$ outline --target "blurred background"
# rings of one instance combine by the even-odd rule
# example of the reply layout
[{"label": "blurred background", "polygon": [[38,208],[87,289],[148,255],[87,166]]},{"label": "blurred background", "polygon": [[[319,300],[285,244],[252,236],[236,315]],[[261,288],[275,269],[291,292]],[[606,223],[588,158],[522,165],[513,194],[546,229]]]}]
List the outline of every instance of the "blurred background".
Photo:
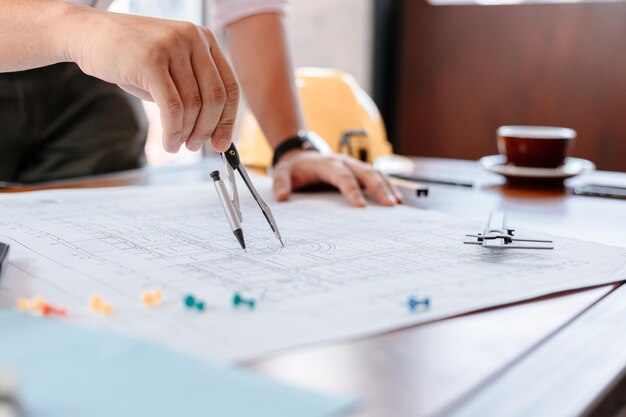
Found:
[{"label": "blurred background", "polygon": [[[396,154],[471,159],[496,153],[495,133],[498,126],[508,124],[563,125],[578,131],[573,155],[594,161],[599,169],[626,171],[626,11],[625,2],[605,2],[485,0],[315,0],[292,0],[292,9],[288,19],[296,66],[335,67],[350,73],[374,99],[382,113]],[[211,2],[200,0],[115,0],[111,10],[186,20],[210,25]],[[158,112],[151,103],[146,103],[151,125],[147,151],[150,163],[155,165],[190,162],[199,159],[199,155],[184,151],[176,155],[167,154],[161,150]]]}]

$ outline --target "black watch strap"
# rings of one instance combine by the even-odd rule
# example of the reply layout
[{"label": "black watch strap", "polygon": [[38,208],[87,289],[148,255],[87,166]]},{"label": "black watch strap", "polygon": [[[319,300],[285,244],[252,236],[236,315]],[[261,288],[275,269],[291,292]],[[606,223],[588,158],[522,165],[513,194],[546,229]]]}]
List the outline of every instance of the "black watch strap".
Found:
[{"label": "black watch strap", "polygon": [[290,151],[295,149],[310,150],[318,150],[313,143],[308,137],[306,131],[299,131],[297,135],[289,138],[285,140],[275,149],[272,161],[272,167],[276,166],[276,165],[284,154]]}]

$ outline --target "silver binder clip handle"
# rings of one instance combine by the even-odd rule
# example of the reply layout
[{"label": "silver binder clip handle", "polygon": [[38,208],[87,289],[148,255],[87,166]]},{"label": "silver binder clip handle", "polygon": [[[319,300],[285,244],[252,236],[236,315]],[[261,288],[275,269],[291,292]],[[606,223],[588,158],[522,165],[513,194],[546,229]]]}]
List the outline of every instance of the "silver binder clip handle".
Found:
[{"label": "silver binder clip handle", "polygon": [[470,244],[481,245],[486,248],[505,249],[554,249],[553,241],[549,240],[522,238],[514,237],[514,230],[507,227],[504,213],[500,212],[491,212],[489,218],[487,225],[483,233],[473,234],[466,234],[465,236],[471,238],[464,240],[463,244]]},{"label": "silver binder clip handle", "polygon": [[235,211],[237,218],[240,223],[243,222],[243,219],[240,205],[236,179],[234,169],[228,162],[222,153],[222,159],[224,163],[230,190],[229,195],[229,200]]}]

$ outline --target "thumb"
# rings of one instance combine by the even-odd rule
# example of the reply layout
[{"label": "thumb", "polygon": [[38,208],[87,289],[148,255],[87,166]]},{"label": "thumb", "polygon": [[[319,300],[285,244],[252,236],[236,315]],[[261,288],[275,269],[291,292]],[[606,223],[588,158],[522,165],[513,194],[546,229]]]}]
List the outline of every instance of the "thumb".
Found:
[{"label": "thumb", "polygon": [[292,191],[291,176],[290,170],[283,166],[284,167],[280,167],[274,171],[274,193],[277,201],[286,201],[289,197]]}]

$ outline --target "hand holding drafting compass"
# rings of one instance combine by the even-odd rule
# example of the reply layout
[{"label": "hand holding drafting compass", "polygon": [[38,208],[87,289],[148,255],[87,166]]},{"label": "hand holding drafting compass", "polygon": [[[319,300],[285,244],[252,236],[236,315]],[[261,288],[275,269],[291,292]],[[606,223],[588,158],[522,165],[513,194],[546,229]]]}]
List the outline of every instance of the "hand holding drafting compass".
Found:
[{"label": "hand holding drafting compass", "polygon": [[502,212],[491,212],[488,223],[483,233],[464,235],[474,239],[466,239],[463,244],[470,244],[481,245],[488,248],[503,249],[554,249],[553,241],[549,240],[531,239],[522,239],[514,237],[514,229],[510,229],[506,226],[505,217]]},{"label": "hand holding drafting compass", "polygon": [[232,229],[243,249],[245,249],[245,243],[241,226],[243,220],[240,206],[236,180],[234,171],[238,171],[247,187],[257,203],[275,235],[284,248],[284,245],[277,225],[270,209],[255,188],[243,164],[240,160],[238,151],[234,144],[230,144],[232,145],[221,155],[224,162],[230,188],[230,193],[227,191],[223,181],[219,178],[219,171],[214,171],[210,174],[214,181],[215,186]]}]

